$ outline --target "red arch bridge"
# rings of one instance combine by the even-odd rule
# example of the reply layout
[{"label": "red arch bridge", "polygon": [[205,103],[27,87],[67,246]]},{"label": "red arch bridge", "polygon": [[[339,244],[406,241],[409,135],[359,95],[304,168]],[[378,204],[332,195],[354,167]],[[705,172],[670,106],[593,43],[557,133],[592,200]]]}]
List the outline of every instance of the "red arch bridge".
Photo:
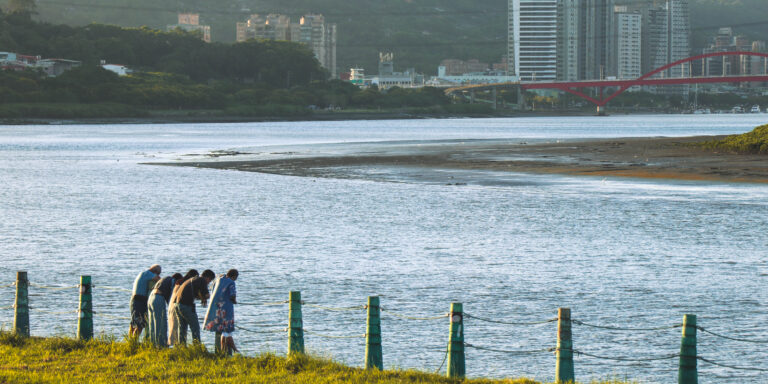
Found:
[{"label": "red arch bridge", "polygon": [[[494,107],[496,103],[496,93],[497,89],[516,88],[522,101],[522,91],[542,89],[558,90],[572,94],[587,100],[596,105],[598,114],[602,113],[607,103],[634,86],[671,85],[721,83],[768,82],[768,53],[763,53],[743,51],[730,51],[704,54],[683,59],[666,65],[652,71],[636,79],[571,81],[561,82],[513,82],[471,85],[449,88],[445,92],[449,97],[470,92],[470,97],[474,100],[474,92],[492,90],[494,99]],[[714,57],[725,57],[727,56],[747,56],[764,58],[763,74],[759,75],[713,76],[685,77],[659,77],[655,76],[677,66],[683,66],[688,64],[690,73],[690,63]],[[599,90],[600,97],[594,97],[582,92],[583,88],[595,88]],[[605,96],[605,90],[609,88],[617,88],[610,94]],[[685,73],[684,69],[681,73]]]}]

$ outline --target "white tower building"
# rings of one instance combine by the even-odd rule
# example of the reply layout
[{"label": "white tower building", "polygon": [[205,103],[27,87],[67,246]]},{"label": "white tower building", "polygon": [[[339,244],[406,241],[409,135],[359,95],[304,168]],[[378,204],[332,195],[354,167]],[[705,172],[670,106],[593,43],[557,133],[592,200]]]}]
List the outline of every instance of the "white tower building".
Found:
[{"label": "white tower building", "polygon": [[517,76],[523,81],[540,80],[555,80],[557,76],[557,38],[558,0],[509,0],[508,29],[508,75]]}]

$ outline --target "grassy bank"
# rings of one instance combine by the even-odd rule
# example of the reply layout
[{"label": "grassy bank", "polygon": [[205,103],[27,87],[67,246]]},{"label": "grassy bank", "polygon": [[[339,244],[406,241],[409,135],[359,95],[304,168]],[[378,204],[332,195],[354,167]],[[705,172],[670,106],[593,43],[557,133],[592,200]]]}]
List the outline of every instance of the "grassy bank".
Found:
[{"label": "grassy bank", "polygon": [[708,141],[700,144],[704,148],[737,153],[754,154],[768,154],[768,125],[764,125],[756,128],[752,131],[744,134],[729,136],[721,140]]},{"label": "grassy bank", "polygon": [[[461,381],[451,380],[439,375],[409,370],[370,371],[346,366],[329,360],[303,356],[292,358],[279,357],[273,354],[264,354],[254,357],[243,357],[221,358],[207,351],[201,346],[163,350],[159,350],[143,344],[110,340],[95,340],[87,342],[64,338],[43,338],[24,339],[8,333],[0,333],[0,383],[49,383],[80,382],[99,383],[188,382],[211,383],[451,383],[462,382],[474,384],[533,384],[538,382],[527,379],[504,379],[500,380],[476,379]],[[604,382],[616,384],[620,382]]]}]

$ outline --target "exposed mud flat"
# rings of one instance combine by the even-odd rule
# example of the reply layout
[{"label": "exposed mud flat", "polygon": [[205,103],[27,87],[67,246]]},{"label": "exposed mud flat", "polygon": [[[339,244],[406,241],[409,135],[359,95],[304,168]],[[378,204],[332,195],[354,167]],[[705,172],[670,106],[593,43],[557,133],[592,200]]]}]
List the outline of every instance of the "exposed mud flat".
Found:
[{"label": "exposed mud flat", "polygon": [[768,183],[768,157],[761,155],[751,155],[716,152],[699,148],[694,143],[720,137],[686,137],[682,138],[632,138],[528,144],[524,142],[494,141],[444,143],[438,146],[398,146],[397,150],[387,151],[385,147],[375,153],[322,156],[303,156],[299,153],[285,158],[264,160],[190,161],[162,165],[188,166],[314,177],[345,177],[344,168],[369,166],[426,167],[447,169],[506,171],[510,172],[625,177],[660,179],[699,180]]}]

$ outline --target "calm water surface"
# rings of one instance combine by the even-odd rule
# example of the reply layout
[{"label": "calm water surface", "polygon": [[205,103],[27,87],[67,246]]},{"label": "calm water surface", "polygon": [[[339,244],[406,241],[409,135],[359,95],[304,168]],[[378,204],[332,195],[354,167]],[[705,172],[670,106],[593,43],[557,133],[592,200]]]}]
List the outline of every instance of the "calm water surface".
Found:
[{"label": "calm water surface", "polygon": [[[336,307],[362,305],[369,295],[381,295],[384,308],[417,317],[445,314],[451,301],[463,302],[467,313],[502,321],[531,322],[554,318],[558,307],[571,307],[575,319],[594,324],[643,328],[679,324],[684,313],[696,313],[702,327],[737,337],[768,340],[765,325],[768,321],[768,185],[531,175],[476,171],[385,169],[387,183],[361,173],[354,179],[306,178],[243,172],[143,165],[147,161],[183,159],[217,150],[245,150],[269,157],[337,151],[362,152],[374,142],[389,145],[480,139],[561,140],[598,137],[669,136],[742,133],[768,120],[765,115],[711,116],[666,116],[329,122],[242,124],[0,126],[0,286],[13,281],[16,270],[27,270],[33,283],[54,286],[74,286],[80,274],[93,275],[97,332],[120,335],[127,330],[127,314],[128,294],[98,286],[130,287],[136,274],[156,261],[166,272],[210,268],[220,273],[233,266],[241,271],[238,287],[241,301],[254,304],[286,300],[288,290],[301,290],[307,302]],[[410,321],[383,313],[385,366],[435,370],[443,360],[449,320]],[[611,357],[655,357],[679,352],[680,329],[643,332],[600,330],[574,325],[574,348],[592,354]],[[556,325],[518,326],[466,320],[466,343],[508,350],[536,350],[555,346]],[[467,369],[470,376],[523,376],[552,381],[555,362],[552,352],[513,355],[467,349]],[[31,288],[32,330],[34,335],[74,334],[77,289],[54,291]],[[627,377],[650,383],[675,382],[677,360],[624,364],[577,355],[577,379]],[[704,334],[699,336],[699,355],[727,364],[763,368],[768,355],[764,346],[720,339]],[[307,330],[332,335],[364,335],[365,311],[332,312],[306,306],[304,316]],[[363,363],[364,339],[331,339],[307,334],[307,349],[357,366]],[[254,305],[237,307],[238,324],[253,330],[278,332],[287,324],[287,307]],[[285,352],[285,333],[238,333],[237,340],[245,353]],[[764,383],[766,376],[699,363],[702,383]],[[432,181],[437,173],[467,180],[466,186],[448,186]],[[0,307],[12,305],[12,288],[1,288]],[[7,329],[12,321],[12,310],[0,310],[0,321]]]}]

